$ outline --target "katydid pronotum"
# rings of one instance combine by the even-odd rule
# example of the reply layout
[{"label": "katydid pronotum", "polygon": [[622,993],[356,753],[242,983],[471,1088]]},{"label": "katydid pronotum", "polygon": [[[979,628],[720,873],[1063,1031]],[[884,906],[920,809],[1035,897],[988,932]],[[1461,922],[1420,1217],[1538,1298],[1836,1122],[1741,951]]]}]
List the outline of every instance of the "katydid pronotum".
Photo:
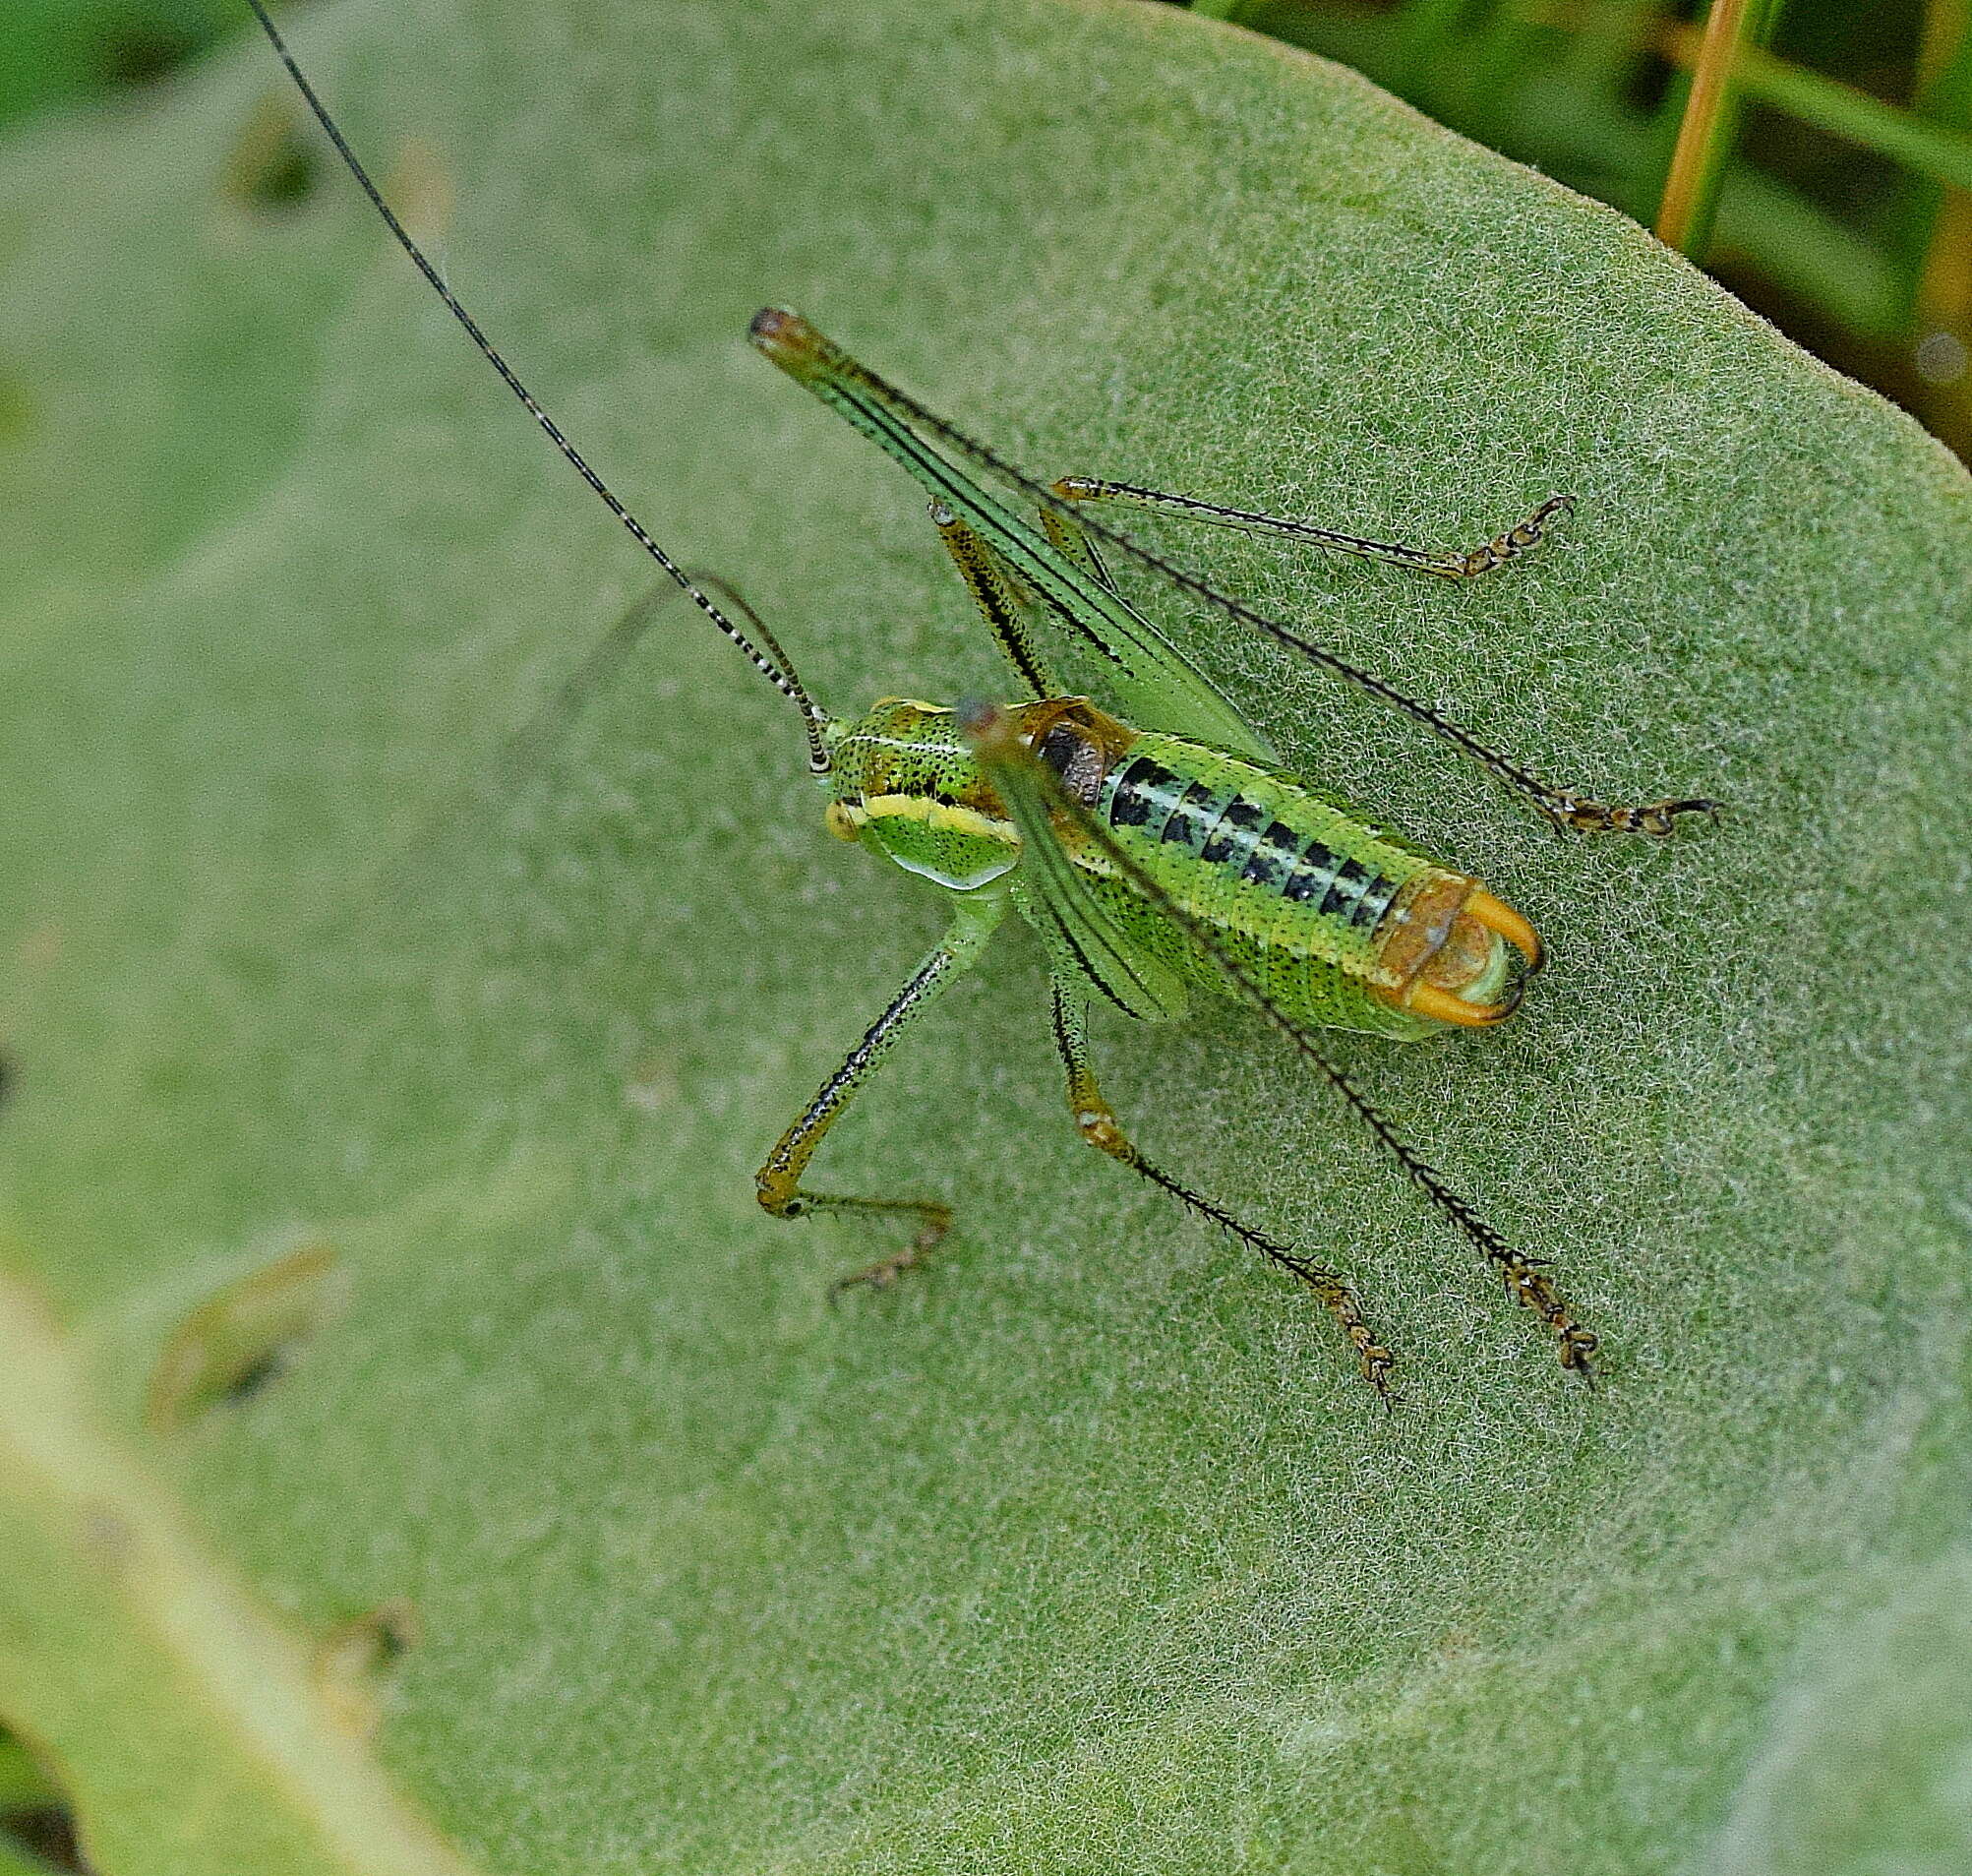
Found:
[{"label": "katydid pronotum", "polygon": [[[952,1223],[936,1199],[827,1194],[804,1182],[815,1150],[897,1042],[981,952],[1011,909],[1036,930],[1050,962],[1053,1029],[1080,1136],[1310,1287],[1348,1338],[1366,1379],[1388,1405],[1395,1360],[1342,1276],[1246,1223],[1144,1155],[1119,1123],[1091,1067],[1087,1015],[1099,999],[1147,1022],[1180,1017],[1195,993],[1217,993],[1253,1005],[1320,1072],[1433,1204],[1547,1327],[1563,1366],[1587,1379],[1596,1343],[1540,1261],[1513,1248],[1401,1137],[1309,1033],[1328,1026],[1409,1041],[1507,1019],[1542,955],[1530,924],[1479,882],[1294,776],[1234,703],[1117,587],[1103,555],[1107,548],[1397,707],[1475,760],[1563,829],[1666,835],[1681,816],[1715,812],[1703,797],[1615,806],[1547,784],[1426,705],[1171,564],[1091,514],[1109,503],[1325,547],[1447,578],[1477,578],[1535,547],[1570,502],[1551,496],[1510,530],[1470,552],[1433,552],[1082,475],[1041,485],[849,356],[795,313],[769,307],[751,322],[752,344],[897,461],[927,492],[932,524],[1025,694],[1009,705],[881,699],[862,718],[834,718],[809,696],[773,633],[745,605],[723,606],[653,539],[543,409],[405,230],[291,55],[261,0],[248,3],[344,164],[414,265],[565,459],[671,580],[797,710],[829,828],[951,894],[951,927],[771,1150],[756,1176],[760,1203],[779,1219],[825,1212],[905,1225],[909,1241],[842,1282],[884,1285],[924,1258]],[[1065,688],[1048,649],[1048,633],[1100,659],[1117,711]],[[1023,520],[959,464],[987,473],[1038,506],[1039,528]]]}]

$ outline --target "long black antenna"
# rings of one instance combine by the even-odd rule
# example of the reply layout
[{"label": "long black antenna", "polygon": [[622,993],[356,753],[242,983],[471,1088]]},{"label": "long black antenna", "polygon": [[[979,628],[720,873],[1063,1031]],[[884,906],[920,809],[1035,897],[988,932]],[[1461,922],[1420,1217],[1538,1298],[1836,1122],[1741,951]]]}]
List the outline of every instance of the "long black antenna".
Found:
[{"label": "long black antenna", "polygon": [[736,645],[753,667],[802,711],[812,772],[826,773],[832,764],[821,733],[828,716],[814,702],[790,668],[767,654],[676,564],[607,485],[508,365],[401,223],[288,48],[262,0],[246,0],[270,44],[338,155],[383,219],[394,239],[535,422],[616,519],[724,635]]}]

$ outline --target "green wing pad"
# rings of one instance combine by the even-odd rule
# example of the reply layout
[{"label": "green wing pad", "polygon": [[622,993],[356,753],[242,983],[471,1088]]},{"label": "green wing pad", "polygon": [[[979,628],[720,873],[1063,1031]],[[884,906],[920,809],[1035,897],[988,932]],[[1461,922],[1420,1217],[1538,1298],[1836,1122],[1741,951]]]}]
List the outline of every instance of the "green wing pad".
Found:
[{"label": "green wing pad", "polygon": [[1099,897],[1092,879],[1066,851],[1046,781],[1038,760],[1010,734],[979,738],[976,745],[980,765],[1018,830],[1021,842],[1020,868],[1011,881],[1016,906],[1041,937],[1057,968],[1068,980],[1084,983],[1131,1015],[1150,1022],[1182,1016],[1189,1004],[1184,978],[1156,944],[1144,942],[1145,905]]}]

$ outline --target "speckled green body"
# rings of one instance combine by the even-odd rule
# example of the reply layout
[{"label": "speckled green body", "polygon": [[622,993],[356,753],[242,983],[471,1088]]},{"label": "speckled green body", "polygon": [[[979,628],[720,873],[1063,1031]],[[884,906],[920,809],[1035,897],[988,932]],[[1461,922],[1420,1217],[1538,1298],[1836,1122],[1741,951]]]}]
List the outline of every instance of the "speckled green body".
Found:
[{"label": "speckled green body", "polygon": [[[1125,739],[1066,777],[1088,811],[1181,912],[1204,929],[1249,979],[1296,1022],[1416,1041],[1446,1026],[1379,998],[1392,939],[1420,884],[1462,876],[1276,766],[1179,736],[1113,725]],[[885,699],[833,736],[829,825],[910,871],[961,892],[1005,888],[1067,975],[1103,987],[1018,872],[1022,838],[949,709],[906,699]],[[1062,845],[1128,941],[1186,988],[1238,999],[1237,982],[1179,926],[1156,909],[1066,822],[1057,827]],[[1006,705],[1007,715],[1044,733],[1071,699]],[[1478,994],[1489,996],[1507,969],[1503,949]]]}]

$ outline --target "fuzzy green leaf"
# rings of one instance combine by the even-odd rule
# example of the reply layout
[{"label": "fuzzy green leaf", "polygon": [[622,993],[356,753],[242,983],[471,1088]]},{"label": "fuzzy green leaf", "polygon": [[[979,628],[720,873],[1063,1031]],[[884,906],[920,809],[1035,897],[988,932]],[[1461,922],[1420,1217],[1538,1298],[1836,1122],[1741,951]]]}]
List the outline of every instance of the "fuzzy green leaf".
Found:
[{"label": "fuzzy green leaf", "polygon": [[[0,1387],[0,1721],[45,1747],[108,1876],[304,1868],[226,1834],[261,1780],[298,1810],[350,1789],[437,1824],[479,1866],[538,1875],[722,1871],[1945,1872],[1972,1857],[1965,1173],[1972,483],[1907,420],[1804,356],[1624,220],[1442,132],[1342,71],[1175,10],[1107,0],[446,4],[297,13],[298,47],[470,305],[604,472],[680,558],[737,580],[833,708],[1000,682],[911,487],[744,345],[748,314],[784,302],[1034,469],[1117,476],[1441,547],[1482,540],[1555,488],[1580,498],[1566,539],[1470,586],[1179,531],[1163,547],[1427,698],[1555,781],[1620,796],[1713,793],[1730,813],[1664,845],[1562,842],[1407,724],[1210,615],[1160,611],[1304,770],[1484,877],[1542,928],[1553,959],[1512,1026],[1433,1047],[1344,1046],[1364,1090],[1603,1333],[1604,1387],[1587,1395],[1324,1090],[1239,1011],[1098,1037],[1110,1097],[1153,1153],[1359,1283],[1410,1403],[1387,1422],[1310,1300],[1080,1147],[1061,1109],[1035,944],[1009,938],[906,1046],[823,1156],[832,1187],[948,1196],[961,1222],[927,1273],[828,1311],[827,1280],[890,1247],[830,1223],[778,1227],[751,1203],[750,1169],[941,927],[936,895],[823,838],[792,713],[683,610],[517,764],[497,754],[652,577],[423,291],[339,173],[293,164],[278,72],[246,40],[142,112],[18,133],[0,163],[0,765],[6,1041],[19,1085],[0,1121],[6,1257],[68,1325],[58,1339],[12,1301],[0,1340],[66,1380]],[[244,1674],[212,1623],[162,1624],[131,1576],[63,1577],[97,1485],[205,1610],[224,1604],[279,1671]],[[319,1724],[365,1760],[295,1784],[256,1744],[317,1637]],[[153,1368],[199,1311],[248,1336],[147,1431]],[[216,1306],[313,1245],[338,1274],[335,1308]]]}]

